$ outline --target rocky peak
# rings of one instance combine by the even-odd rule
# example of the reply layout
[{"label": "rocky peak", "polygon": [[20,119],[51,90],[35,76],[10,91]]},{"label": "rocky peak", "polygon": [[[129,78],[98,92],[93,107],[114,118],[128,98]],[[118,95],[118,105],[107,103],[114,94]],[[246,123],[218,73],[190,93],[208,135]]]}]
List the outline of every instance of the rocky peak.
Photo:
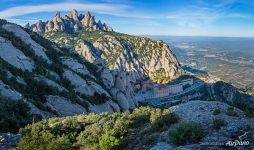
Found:
[{"label": "rocky peak", "polygon": [[60,18],[61,20],[60,11],[57,11],[55,15],[54,20],[55,22],[59,22]]},{"label": "rocky peak", "polygon": [[76,9],[74,9],[70,12],[69,17],[71,18],[75,21],[76,21],[80,20],[78,18],[78,13]]},{"label": "rocky peak", "polygon": [[53,31],[52,30],[54,26],[54,23],[52,21],[48,21],[45,27],[45,32]]},{"label": "rocky peak", "polygon": [[55,31],[53,32],[63,31],[68,33],[72,33],[77,32],[82,29],[88,30],[91,31],[95,30],[106,31],[112,32],[114,30],[105,23],[103,23],[100,21],[96,22],[95,20],[95,16],[93,15],[88,11],[87,13],[79,15],[77,10],[73,9],[69,14],[62,17],[59,11],[57,11],[53,19],[54,20],[49,20],[45,22],[40,21],[30,26],[24,26],[27,28],[31,29],[31,30],[40,34],[42,34],[46,32],[48,32]]},{"label": "rocky peak", "polygon": [[38,33],[41,34],[45,32],[45,27],[44,29],[45,23],[43,23],[40,19],[37,23],[30,26],[29,25],[28,23],[25,27],[26,28],[32,28],[33,31]]},{"label": "rocky peak", "polygon": [[[86,16],[82,19],[81,23],[86,27],[89,27],[91,20],[92,16],[90,12],[88,11],[85,15]],[[93,19],[94,19],[94,18],[93,17]]]}]

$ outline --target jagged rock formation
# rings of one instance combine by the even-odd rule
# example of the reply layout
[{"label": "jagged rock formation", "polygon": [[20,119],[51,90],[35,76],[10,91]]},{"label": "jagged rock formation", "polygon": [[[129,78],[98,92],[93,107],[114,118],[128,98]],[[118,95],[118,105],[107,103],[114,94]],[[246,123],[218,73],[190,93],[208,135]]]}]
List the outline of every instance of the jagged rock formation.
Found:
[{"label": "jagged rock formation", "polygon": [[[74,49],[76,51],[81,55],[85,57],[89,62],[101,62],[99,64],[107,68],[112,72],[114,72],[112,76],[116,76],[119,78],[126,78],[127,75],[128,81],[124,82],[130,82],[134,83],[138,80],[141,80],[147,77],[155,81],[160,82],[167,82],[171,80],[179,75],[183,72],[179,63],[175,56],[167,44],[161,41],[154,41],[148,38],[141,37],[128,35],[114,32],[100,32],[105,31],[107,27],[103,25],[99,20],[97,24],[95,23],[94,18],[88,11],[79,24],[78,18],[82,18],[81,16],[77,17],[77,12],[73,10],[68,16],[65,16],[65,19],[71,18],[72,20],[76,20],[76,28],[78,32],[74,35],[67,32],[61,33],[63,32],[47,32],[43,35],[48,39],[59,44],[60,46]],[[88,30],[79,28],[80,23],[84,26],[94,30]],[[59,12],[58,12],[54,20],[61,20]],[[125,83],[120,86],[126,86]]]},{"label": "jagged rock formation", "polygon": [[111,32],[114,30],[106,24],[101,22],[100,19],[97,23],[95,20],[95,16],[90,13],[89,11],[85,14],[84,15],[82,14],[79,15],[77,11],[74,8],[69,14],[62,17],[61,16],[59,11],[57,12],[56,13],[53,19],[54,20],[49,20],[45,22],[42,22],[41,20],[36,23],[31,25],[31,26],[28,24],[25,25],[25,28],[31,29],[31,30],[40,34],[53,31],[57,32],[60,31],[64,31],[69,33],[73,33],[77,32],[82,29],[90,30],[94,31],[93,30],[107,31]]}]

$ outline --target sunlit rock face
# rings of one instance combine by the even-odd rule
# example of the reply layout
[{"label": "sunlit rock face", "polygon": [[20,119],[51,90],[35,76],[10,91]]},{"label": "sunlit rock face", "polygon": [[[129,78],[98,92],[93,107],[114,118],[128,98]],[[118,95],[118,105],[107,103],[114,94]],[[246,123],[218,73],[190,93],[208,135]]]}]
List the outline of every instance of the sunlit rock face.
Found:
[{"label": "sunlit rock face", "polygon": [[53,31],[58,32],[64,31],[69,33],[73,33],[77,32],[82,29],[85,29],[90,31],[99,30],[99,31],[112,32],[113,30],[112,28],[105,23],[103,23],[99,20],[97,23],[95,20],[95,16],[93,15],[88,11],[87,13],[83,14],[78,14],[77,10],[73,9],[69,14],[64,16],[65,17],[61,17],[61,13],[59,11],[57,12],[52,20],[49,20],[45,22],[41,21],[41,20],[36,23],[31,25],[31,27],[28,23],[25,27],[32,30],[33,31],[38,33],[41,34]]}]

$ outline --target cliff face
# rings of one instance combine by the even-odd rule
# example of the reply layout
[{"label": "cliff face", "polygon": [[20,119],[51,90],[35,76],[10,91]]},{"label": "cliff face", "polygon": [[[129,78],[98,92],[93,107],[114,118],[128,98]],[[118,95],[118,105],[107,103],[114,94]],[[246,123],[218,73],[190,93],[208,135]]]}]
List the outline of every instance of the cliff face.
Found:
[{"label": "cliff face", "polygon": [[178,76],[182,71],[178,61],[173,53],[167,44],[161,41],[154,41],[148,38],[127,35],[121,34],[116,34],[114,35],[105,35],[97,39],[93,44],[96,48],[102,52],[101,58],[105,61],[106,65],[111,69],[118,70],[123,70],[127,72],[130,72],[130,76],[135,80],[140,79],[143,77],[148,77],[153,80],[157,82],[167,82],[172,79]]}]

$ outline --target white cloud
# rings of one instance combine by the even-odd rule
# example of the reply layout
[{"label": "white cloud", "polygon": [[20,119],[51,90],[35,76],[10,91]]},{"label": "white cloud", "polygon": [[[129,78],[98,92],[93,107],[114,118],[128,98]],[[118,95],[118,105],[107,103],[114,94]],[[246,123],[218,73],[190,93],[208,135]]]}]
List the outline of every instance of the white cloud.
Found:
[{"label": "white cloud", "polygon": [[35,5],[29,5],[13,7],[0,11],[0,18],[5,18],[5,19],[18,16],[35,13],[44,12],[66,11],[68,11],[72,9],[76,9],[79,11],[88,11],[86,10],[93,11],[99,13],[110,14],[115,13],[119,13],[123,11],[129,7],[127,5],[117,4],[98,4],[86,3],[88,4],[80,3],[56,3],[54,4],[47,4],[39,5],[33,6]]},{"label": "white cloud", "polygon": [[[247,19],[252,17],[254,17],[249,15],[241,13],[234,12],[230,12],[229,9],[228,5],[232,5],[233,0],[227,0],[226,2],[218,4],[215,6],[208,7],[206,6],[192,6],[169,13],[165,18],[169,19],[173,21],[181,27],[193,28],[194,29],[199,29],[203,27],[207,27],[208,26],[214,22],[220,19],[231,18],[238,18]],[[205,0],[199,0],[203,2]]]}]

